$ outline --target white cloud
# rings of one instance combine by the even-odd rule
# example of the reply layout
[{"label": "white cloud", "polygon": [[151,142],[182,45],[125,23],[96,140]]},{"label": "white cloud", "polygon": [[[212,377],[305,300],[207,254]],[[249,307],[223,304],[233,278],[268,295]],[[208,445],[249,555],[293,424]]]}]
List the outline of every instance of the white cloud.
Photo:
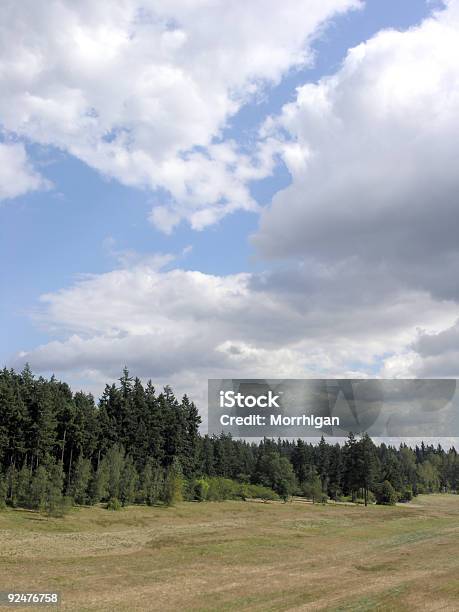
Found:
[{"label": "white cloud", "polygon": [[438,332],[452,325],[456,314],[455,304],[434,302],[424,291],[403,292],[387,288],[362,301],[355,296],[343,294],[342,274],[323,276],[307,286],[302,281],[301,272],[292,275],[281,288],[273,275],[237,274],[223,277],[178,269],[166,271],[159,269],[168,259],[151,258],[108,273],[81,277],[70,288],[42,296],[42,310],[37,319],[59,339],[18,355],[14,364],[18,367],[27,360],[38,371],[54,371],[74,380],[90,370],[93,380],[116,378],[124,362],[139,376],[152,378],[157,382],[170,383],[202,400],[208,378],[250,377],[273,378],[277,377],[366,376],[378,374],[383,357],[405,351],[417,338],[418,328]]},{"label": "white cloud", "polygon": [[270,85],[278,82],[289,69],[306,65],[311,59],[308,44],[326,20],[338,13],[360,5],[359,0],[270,1],[178,0],[102,0],[97,2],[61,0],[43,3],[6,0],[0,4],[0,118],[5,129],[39,143],[55,146],[77,157],[101,172],[126,184],[152,189],[161,188],[169,193],[167,199],[150,218],[162,229],[169,232],[181,217],[188,219],[194,228],[200,229],[238,208],[253,210],[256,206],[249,193],[247,181],[270,172],[272,162],[241,154],[234,142],[217,142],[229,119],[244,104]]},{"label": "white cloud", "polygon": [[[380,356],[378,374],[385,377],[459,377],[458,290],[459,258],[457,193],[459,189],[459,62],[459,1],[450,0],[444,9],[407,31],[383,31],[348,52],[342,67],[335,74],[299,88],[295,102],[284,106],[281,114],[266,121],[262,135],[278,141],[278,147],[292,176],[292,185],[275,196],[271,207],[264,211],[254,242],[264,256],[300,260],[306,272],[298,283],[309,296],[320,286],[323,292],[324,280],[317,282],[318,275],[341,270],[341,274],[331,275],[341,299],[335,302],[336,317],[331,326],[332,334],[340,329],[343,309],[360,326],[362,306],[370,300],[377,312],[372,333],[362,321],[367,338],[362,351],[368,355],[381,330],[388,331],[387,352],[372,351]],[[420,314],[428,300],[436,313],[428,326],[420,322]],[[274,287],[285,293],[289,284],[273,276]],[[399,332],[393,336],[395,321]]]},{"label": "white cloud", "polygon": [[265,125],[264,134],[277,139],[293,179],[291,186],[276,195],[270,208],[264,211],[254,242],[263,254],[272,257],[300,257],[326,266],[346,259],[365,265],[376,275],[382,269],[409,287],[428,291],[442,299],[459,299],[456,280],[459,269],[459,249],[457,235],[459,208],[457,204],[459,149],[459,7],[458,0],[451,0],[447,8],[407,31],[385,30],[350,50],[338,73],[298,88],[296,101],[285,106],[280,116],[272,118]]},{"label": "white cloud", "polygon": [[[258,165],[233,142],[214,142],[229,116],[268,80],[277,81],[288,67],[304,60],[304,39],[321,21],[314,12],[300,24],[297,2],[272,3],[265,29],[253,26],[260,3],[182,2],[168,2],[168,24],[145,13],[133,23],[132,2],[119,3],[105,30],[98,30],[98,6],[82,4],[89,12],[83,19],[78,8],[59,2],[52,5],[64,22],[63,35],[77,44],[59,56],[53,36],[47,41],[56,60],[46,73],[17,57],[21,75],[37,73],[36,102],[18,97],[9,128],[40,141],[50,140],[102,171],[131,185],[162,186],[175,198],[152,211],[152,221],[167,232],[184,216],[198,230],[238,207],[257,208],[247,194],[247,181],[270,172],[275,151],[282,153],[294,183],[279,194],[263,217],[255,242],[265,256],[295,258],[295,263],[264,274],[237,274],[223,277],[176,269],[165,271],[160,266],[170,258],[142,262],[126,254],[118,254],[125,267],[105,274],[85,276],[68,288],[42,297],[41,322],[57,335],[57,340],[22,353],[15,363],[29,360],[34,368],[101,379],[115,377],[125,362],[136,374],[173,385],[202,399],[207,377],[375,376],[456,375],[459,251],[457,244],[459,131],[459,1],[450,1],[447,9],[406,32],[384,31],[350,51],[341,69],[333,76],[300,88],[295,102],[265,124],[257,152]],[[100,58],[90,45],[77,45],[79,35],[108,48]],[[294,22],[284,32],[277,26],[289,16]],[[223,29],[218,27],[224,13],[228,21]],[[265,50],[272,43],[274,60]],[[67,95],[69,104],[59,111]],[[333,4],[321,3],[329,11]]]},{"label": "white cloud", "polygon": [[6,199],[14,198],[35,190],[44,189],[49,188],[49,182],[45,179],[36,171],[28,160],[25,148],[22,143],[0,143],[0,201]]},{"label": "white cloud", "polygon": [[391,372],[397,371],[399,377],[455,378],[459,378],[459,320],[452,325],[444,329],[436,331],[421,330],[407,351],[396,354],[386,361],[384,368],[384,373],[389,376]]}]

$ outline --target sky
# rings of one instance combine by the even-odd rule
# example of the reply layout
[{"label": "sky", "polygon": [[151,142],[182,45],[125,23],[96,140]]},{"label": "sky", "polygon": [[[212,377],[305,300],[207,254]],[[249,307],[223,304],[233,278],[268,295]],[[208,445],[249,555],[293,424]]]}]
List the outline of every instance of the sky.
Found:
[{"label": "sky", "polygon": [[19,369],[28,361],[35,373],[55,375],[96,395],[127,366],[133,374],[190,395],[203,406],[209,378],[459,377],[459,243],[457,238],[459,177],[459,1],[339,0],[234,0],[123,0],[38,3],[4,0],[0,7],[0,356],[2,364]]}]

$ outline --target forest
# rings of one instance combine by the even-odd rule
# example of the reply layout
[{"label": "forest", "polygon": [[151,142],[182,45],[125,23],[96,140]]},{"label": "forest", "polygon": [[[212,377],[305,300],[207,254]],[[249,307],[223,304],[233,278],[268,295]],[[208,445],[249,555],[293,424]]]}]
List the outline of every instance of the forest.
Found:
[{"label": "forest", "polygon": [[459,461],[456,450],[422,443],[414,448],[401,444],[398,448],[373,442],[368,435],[349,434],[345,444],[329,443],[322,437],[317,445],[299,439],[295,441],[265,439],[257,443],[234,439],[227,435],[213,436],[201,435],[199,410],[186,395],[178,400],[169,386],[158,392],[150,381],[145,385],[125,368],[118,384],[107,385],[97,404],[91,394],[80,391],[73,393],[68,384],[53,378],[35,377],[28,365],[20,373],[6,368],[0,372],[0,507],[10,506],[28,508],[59,516],[73,505],[105,504],[112,511],[130,504],[171,505],[180,500],[196,501],[234,499],[287,500],[295,494],[325,504],[328,500],[386,504],[409,501],[420,493],[457,492],[459,480]]}]

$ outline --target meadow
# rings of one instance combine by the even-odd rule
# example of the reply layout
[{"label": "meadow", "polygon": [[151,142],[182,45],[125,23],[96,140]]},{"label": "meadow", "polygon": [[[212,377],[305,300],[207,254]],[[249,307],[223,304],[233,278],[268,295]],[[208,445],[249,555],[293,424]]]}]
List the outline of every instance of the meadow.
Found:
[{"label": "meadow", "polygon": [[0,589],[55,589],[62,593],[61,610],[91,611],[168,610],[210,611],[215,610],[325,610],[329,611],[364,610],[459,610],[459,495],[420,495],[412,503],[390,507],[372,505],[368,507],[339,504],[315,505],[299,500],[269,503],[236,501],[195,503],[184,502],[174,507],[153,507],[133,506],[114,512],[101,507],[78,507],[62,518],[51,518],[31,511],[11,509],[0,512]]}]

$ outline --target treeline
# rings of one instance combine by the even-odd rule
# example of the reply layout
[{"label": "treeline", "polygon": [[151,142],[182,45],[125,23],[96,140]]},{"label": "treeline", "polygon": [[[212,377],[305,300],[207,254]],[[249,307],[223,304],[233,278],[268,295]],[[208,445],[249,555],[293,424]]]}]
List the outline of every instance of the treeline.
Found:
[{"label": "treeline", "polygon": [[91,394],[81,392],[73,393],[67,384],[52,378],[35,377],[27,365],[21,373],[5,369],[0,372],[0,505],[19,506],[59,513],[72,503],[87,504],[105,503],[112,509],[132,503],[171,504],[180,499],[196,500],[259,497],[266,499],[287,498],[294,494],[303,495],[316,501],[348,499],[386,503],[407,500],[419,493],[458,491],[459,461],[455,450],[421,444],[414,449],[401,445],[398,449],[383,444],[376,446],[366,434],[358,439],[351,433],[345,445],[329,444],[323,439],[316,446],[303,441],[265,440],[258,444],[233,439],[229,436],[203,436],[199,434],[200,418],[197,408],[186,395],[179,401],[168,386],[158,393],[150,381],[145,386],[125,369],[118,385],[107,385],[97,405]]}]

